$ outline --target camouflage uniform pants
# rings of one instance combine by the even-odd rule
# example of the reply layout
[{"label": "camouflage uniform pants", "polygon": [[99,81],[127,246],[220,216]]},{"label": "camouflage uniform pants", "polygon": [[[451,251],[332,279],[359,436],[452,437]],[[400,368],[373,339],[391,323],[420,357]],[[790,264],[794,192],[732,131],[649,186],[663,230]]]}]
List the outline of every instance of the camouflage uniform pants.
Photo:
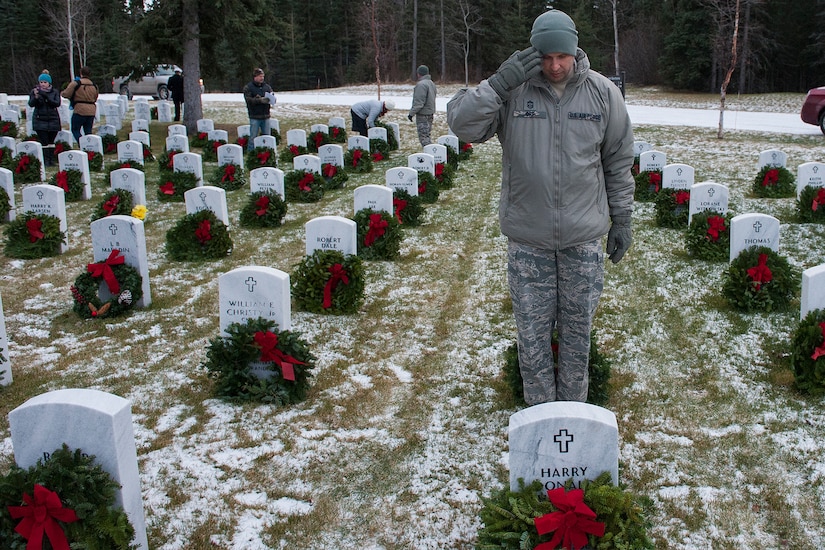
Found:
[{"label": "camouflage uniform pants", "polygon": [[[508,280],[518,334],[519,363],[523,381],[525,401],[530,405],[554,401],[586,401],[588,390],[588,371],[591,324],[603,287],[604,257],[600,239],[585,244],[556,251],[539,249],[510,241],[508,247]],[[554,328],[558,335],[558,366],[554,365],[552,339]]]},{"label": "camouflage uniform pants", "polygon": [[434,115],[424,115],[416,114],[416,126],[420,143],[422,147],[432,143],[430,135],[434,117]]}]

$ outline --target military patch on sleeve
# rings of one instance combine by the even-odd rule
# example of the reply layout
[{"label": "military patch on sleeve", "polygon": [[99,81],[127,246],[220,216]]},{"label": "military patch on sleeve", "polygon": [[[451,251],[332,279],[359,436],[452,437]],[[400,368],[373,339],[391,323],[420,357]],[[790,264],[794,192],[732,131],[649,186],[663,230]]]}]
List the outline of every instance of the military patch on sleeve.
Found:
[{"label": "military patch on sleeve", "polygon": [[599,122],[602,118],[601,114],[584,113],[568,112],[568,119],[587,120]]}]

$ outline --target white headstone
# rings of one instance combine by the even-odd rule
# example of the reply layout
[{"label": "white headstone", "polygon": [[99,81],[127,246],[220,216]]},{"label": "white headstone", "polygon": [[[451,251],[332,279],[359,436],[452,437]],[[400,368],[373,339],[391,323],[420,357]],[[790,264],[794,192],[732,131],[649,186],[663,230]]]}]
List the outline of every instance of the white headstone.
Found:
[{"label": "white headstone", "polygon": [[14,137],[8,136],[0,136],[0,146],[8,149],[14,154],[16,147],[16,141]]},{"label": "white headstone", "polygon": [[331,250],[341,251],[345,255],[357,255],[357,224],[352,220],[339,216],[320,216],[305,223],[306,243],[306,254],[310,255],[316,250],[326,251]]},{"label": "white headstone", "polygon": [[188,190],[184,193],[184,197],[187,214],[193,214],[205,210],[209,210],[213,212],[217,218],[229,227],[229,219],[226,198],[226,191],[219,187],[206,185]]},{"label": "white headstone", "polygon": [[195,174],[198,181],[196,185],[199,186],[203,185],[203,177],[202,158],[200,154],[187,152],[176,153],[173,159],[173,170],[176,172],[187,172]]},{"label": "white headstone", "polygon": [[214,130],[214,121],[210,119],[200,119],[196,121],[197,133],[208,133],[210,131]]},{"label": "white headstone", "polygon": [[262,167],[251,170],[250,174],[250,190],[252,193],[261,192],[275,192],[283,199],[285,199],[284,180],[284,172],[278,168],[268,167]]},{"label": "white headstone", "polygon": [[689,225],[692,220],[692,216],[697,213],[707,211],[714,211],[722,215],[726,215],[728,211],[729,195],[729,191],[726,186],[713,182],[702,182],[693,185],[690,189],[689,216]]},{"label": "white headstone", "polygon": [[221,336],[227,336],[226,329],[231,323],[244,323],[249,319],[261,318],[276,321],[279,330],[291,330],[290,281],[288,273],[273,268],[258,266],[237,267],[219,277],[220,326]]},{"label": "white headstone", "polygon": [[7,335],[5,323],[4,312],[2,302],[2,296],[0,296],[0,377],[0,385],[7,386],[12,383],[13,379],[9,347],[9,341]]},{"label": "white headstone", "polygon": [[178,134],[167,136],[165,141],[166,147],[166,152],[172,151],[185,152],[189,152],[189,143],[187,137],[184,135]]},{"label": "white headstone", "polygon": [[98,126],[98,135],[102,137],[108,135],[116,136],[118,128],[113,125],[109,124],[103,124]]},{"label": "white headstone", "polygon": [[113,170],[110,174],[110,185],[111,189],[122,189],[130,192],[133,197],[132,207],[139,205],[146,205],[145,178],[145,172],[132,168],[121,168]]},{"label": "white headstone", "polygon": [[576,488],[585,479],[593,480],[604,472],[610,472],[613,485],[618,484],[618,429],[615,414],[608,410],[591,404],[576,402],[551,402],[529,407],[511,415],[509,423],[509,444],[510,488],[515,491],[519,490],[518,479],[522,478],[526,485],[540,479],[545,490],[563,487],[566,481],[572,478]]},{"label": "white headstone", "polygon": [[9,169],[0,167],[0,188],[3,188],[8,196],[10,208],[9,212],[6,215],[1,221],[8,222],[15,220],[16,216],[15,197],[15,192],[13,176],[14,176],[13,172]]},{"label": "white headstone", "polygon": [[300,170],[308,172],[313,172],[317,174],[321,174],[321,161],[319,157],[314,155],[306,154],[304,155],[299,155],[293,158],[293,166],[295,171]]},{"label": "white headstone", "polygon": [[242,170],[244,166],[244,148],[236,144],[225,144],[218,147],[217,151],[218,165],[223,166],[229,164],[233,164],[239,166]]},{"label": "white headstone", "polygon": [[433,143],[427,145],[423,147],[423,152],[432,155],[434,159],[435,163],[446,164],[447,162],[447,151],[446,146],[441,144]]},{"label": "white headstone", "polygon": [[115,101],[118,106],[120,110],[121,118],[128,112],[128,98],[124,95],[117,95]]},{"label": "white headstone", "polygon": [[61,103],[58,107],[58,113],[60,120],[61,125],[65,126],[70,124],[71,118],[71,112],[69,108],[69,100],[66,98],[61,98]]},{"label": "white headstone", "polygon": [[408,156],[408,167],[412,168],[419,172],[428,172],[434,176],[435,174],[435,160],[433,155],[425,153],[416,153]]},{"label": "white headstone", "polygon": [[60,130],[55,137],[55,142],[64,142],[73,145],[75,144],[75,140],[73,135],[70,131],[66,130]]},{"label": "white headstone", "polygon": [[808,269],[802,272],[801,306],[800,319],[804,318],[810,311],[819,310],[825,310],[825,263]]},{"label": "white headstone", "polygon": [[17,144],[15,154],[16,155],[23,153],[38,159],[40,163],[41,169],[40,168],[41,176],[40,181],[46,181],[46,174],[43,154],[42,145],[36,141],[24,141]]},{"label": "white headstone", "polygon": [[132,132],[142,131],[149,132],[149,119],[134,119],[131,124]]},{"label": "white headstone", "polygon": [[117,147],[118,162],[134,162],[144,165],[143,150],[143,144],[133,140],[126,140],[118,142]]},{"label": "white headstone", "polygon": [[634,155],[635,157],[639,157],[642,153],[654,150],[651,144],[647,142],[643,141],[634,141],[633,145]]},{"label": "white headstone", "polygon": [[271,135],[259,135],[253,139],[253,148],[266,148],[274,151],[277,147],[277,141],[275,137]]},{"label": "white headstone", "polygon": [[61,389],[33,397],[9,413],[8,417],[15,460],[18,466],[25,469],[34,465],[41,459],[48,459],[49,454],[67,444],[70,449],[81,449],[83,453],[95,456],[95,460],[121,487],[116,493],[116,503],[123,508],[135,530],[135,542],[141,550],[148,550],[148,545],[130,403],[121,397],[91,389]]},{"label": "white headstone", "polygon": [[321,132],[325,134],[329,134],[329,127],[328,125],[317,123],[319,124],[315,124],[311,125],[310,131],[313,133],[317,132]]},{"label": "white headstone", "polygon": [[134,115],[135,119],[149,121],[151,118],[151,109],[149,103],[146,101],[136,101],[134,104]]},{"label": "white headstone", "polygon": [[242,137],[248,137],[250,134],[250,126],[251,125],[247,124],[245,125],[241,125],[237,127],[237,134],[239,138]]},{"label": "white headstone", "polygon": [[366,136],[357,135],[359,136],[352,136],[348,138],[348,150],[361,149],[368,152],[370,151],[369,140]]},{"label": "white headstone", "polygon": [[173,122],[172,104],[166,100],[162,100],[158,102],[158,121],[164,123]]},{"label": "white headstone", "polygon": [[226,130],[218,129],[214,129],[208,132],[208,139],[214,141],[223,141],[228,143],[228,133]]},{"label": "white headstone", "polygon": [[418,196],[419,183],[418,180],[418,171],[412,168],[406,167],[396,167],[387,170],[385,174],[385,185],[393,189],[402,189],[412,196]]},{"label": "white headstone", "polygon": [[379,139],[388,142],[387,128],[382,127],[373,127],[368,129],[368,139]]},{"label": "white headstone", "polygon": [[651,151],[646,151],[640,154],[639,167],[640,172],[649,171],[661,171],[667,163],[666,153],[665,152],[649,150]]},{"label": "white headstone", "polygon": [[66,242],[62,243],[60,249],[61,253],[65,253],[68,249],[68,237],[64,190],[60,187],[48,184],[37,184],[24,187],[22,190],[22,208],[19,212],[32,212],[36,214],[53,216],[59,219],[59,228],[66,236]]},{"label": "white headstone", "polygon": [[393,189],[381,185],[367,184],[359,187],[354,190],[354,212],[356,213],[365,209],[370,209],[376,212],[386,212],[392,215],[394,211],[393,202]]},{"label": "white headstone", "polygon": [[106,103],[103,108],[103,112],[105,119],[107,125],[113,126],[116,130],[120,130],[122,127],[122,115],[120,105],[116,103]]},{"label": "white headstone", "polygon": [[785,167],[787,162],[787,154],[777,149],[769,149],[771,150],[766,150],[759,153],[757,164],[757,169],[760,170],[766,166],[775,167]]},{"label": "white headstone", "polygon": [[269,120],[269,124],[270,130],[276,130],[279,134],[280,132],[280,124],[278,119],[270,118]]},{"label": "white headstone", "polygon": [[681,190],[690,190],[694,183],[694,168],[690,165],[678,164],[669,164],[665,166],[662,171],[662,188],[669,188]]},{"label": "white headstone", "polygon": [[173,124],[167,127],[167,132],[168,136],[178,135],[187,136],[187,129],[185,125],[181,124]]},{"label": "white headstone", "polygon": [[328,126],[331,127],[346,128],[345,118],[341,117],[331,117],[328,122]]},{"label": "white headstone", "polygon": [[322,165],[327,164],[331,164],[338,167],[343,167],[344,163],[344,157],[343,146],[336,144],[326,144],[328,145],[323,145],[318,148],[318,156]]},{"label": "white headstone", "polygon": [[453,148],[456,152],[460,152],[460,148],[459,141],[457,137],[453,135],[444,135],[437,138],[437,143]]},{"label": "white headstone", "polygon": [[301,147],[307,147],[306,131],[302,129],[292,129],[287,131],[287,145],[295,145]]},{"label": "white headstone", "polygon": [[731,219],[730,234],[730,253],[729,260],[733,261],[742,251],[754,246],[767,247],[775,252],[779,251],[780,223],[778,219],[769,215],[757,213],[748,213],[736,216]]},{"label": "white headstone", "polygon": [[104,154],[102,139],[99,135],[90,134],[81,136],[79,142],[80,149],[86,152],[92,152],[101,154]]},{"label": "white headstone", "polygon": [[17,110],[8,108],[4,108],[0,114],[0,118],[4,121],[9,121],[14,123],[19,126],[20,118],[20,112]]},{"label": "white headstone", "polygon": [[147,147],[151,147],[150,139],[150,135],[148,131],[140,130],[136,131],[129,132],[129,140],[136,141]]},{"label": "white headstone", "polygon": [[[151,296],[146,242],[143,222],[135,217],[124,215],[111,215],[91,222],[91,234],[93,254],[95,262],[105,261],[114,249],[118,249],[125,259],[125,264],[131,266],[139,272],[142,278],[142,288],[143,296],[135,303],[135,307],[148,307],[152,301]],[[101,285],[99,294],[102,300],[107,301],[112,298],[105,283]]]},{"label": "white headstone", "polygon": [[825,187],[825,163],[821,162],[808,162],[800,164],[797,168],[797,196],[808,186],[815,188]]},{"label": "white headstone", "polygon": [[82,200],[90,200],[92,195],[91,185],[91,181],[88,158],[88,154],[83,151],[72,150],[63,152],[58,155],[58,160],[59,170],[63,171],[70,170],[78,170],[81,174],[81,181],[83,185]]}]

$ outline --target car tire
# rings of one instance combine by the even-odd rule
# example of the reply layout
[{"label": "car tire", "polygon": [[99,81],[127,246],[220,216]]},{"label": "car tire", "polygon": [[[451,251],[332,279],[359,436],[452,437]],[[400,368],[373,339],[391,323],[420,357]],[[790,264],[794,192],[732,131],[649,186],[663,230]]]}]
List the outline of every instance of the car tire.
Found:
[{"label": "car tire", "polygon": [[158,98],[162,100],[168,100],[170,95],[167,86],[164,84],[162,84],[158,86]]},{"label": "car tire", "polygon": [[129,89],[127,85],[124,84],[120,86],[119,91],[120,95],[124,95],[127,96],[127,99],[131,100],[132,96]]},{"label": "car tire", "polygon": [[823,110],[821,114],[820,112],[819,122],[819,126],[822,133],[825,134],[825,110]]}]

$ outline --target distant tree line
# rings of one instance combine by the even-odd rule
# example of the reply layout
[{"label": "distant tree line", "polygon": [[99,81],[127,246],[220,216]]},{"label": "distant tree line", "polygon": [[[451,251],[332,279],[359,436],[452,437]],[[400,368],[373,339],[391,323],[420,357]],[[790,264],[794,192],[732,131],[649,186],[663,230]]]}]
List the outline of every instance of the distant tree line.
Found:
[{"label": "distant tree line", "polygon": [[[46,3],[0,0],[0,26],[5,32],[0,58],[0,92],[25,93],[33,86],[41,69],[48,68],[57,83],[66,83],[82,64],[90,66],[101,89],[109,92],[111,77],[141,70],[156,63],[183,63],[186,41],[181,38],[183,28],[196,29],[200,72],[208,91],[238,91],[250,80],[253,67],[262,66],[276,90],[323,88],[355,83],[412,81],[417,64],[428,64],[435,80],[474,83],[492,73],[514,50],[526,47],[533,19],[550,5],[569,13],[578,25],[581,46],[588,54],[595,70],[615,75],[614,11],[617,30],[619,68],[630,83],[701,92],[718,92],[730,64],[736,0],[445,0],[221,0],[206,2],[185,0],[50,0]],[[739,0],[738,56],[728,93],[800,92],[825,83],[825,0]]]}]

